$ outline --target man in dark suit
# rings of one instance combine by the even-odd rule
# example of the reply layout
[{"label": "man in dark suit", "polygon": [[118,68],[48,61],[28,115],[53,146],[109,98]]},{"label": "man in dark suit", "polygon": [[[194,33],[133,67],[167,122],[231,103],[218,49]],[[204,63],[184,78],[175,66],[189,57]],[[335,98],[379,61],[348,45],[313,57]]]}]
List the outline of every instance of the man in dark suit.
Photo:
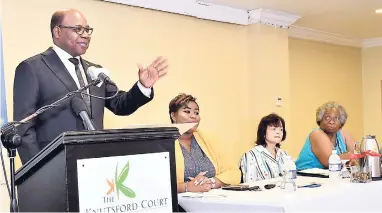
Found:
[{"label": "man in dark suit", "polygon": [[[54,45],[44,52],[22,61],[16,68],[14,83],[14,120],[18,121],[30,115],[43,106],[53,103],[69,92],[77,90],[91,81],[85,70],[96,65],[80,57],[86,52],[89,45],[93,29],[87,25],[87,21],[82,13],[73,9],[68,10],[61,10],[54,13],[51,20],[51,32]],[[130,115],[140,107],[152,100],[154,95],[153,86],[160,77],[166,74],[168,65],[166,60],[159,56],[147,69],[138,64],[139,81],[127,92],[121,90],[116,97],[106,100],[90,97],[86,95],[81,95],[89,110],[89,115],[92,119],[97,129],[103,129],[104,106],[117,115]],[[64,131],[84,130],[81,119],[71,110],[70,101],[62,105],[47,111],[41,114],[31,122],[18,127],[18,132],[22,138],[22,145],[17,149],[23,164],[33,157],[56,137]],[[114,96],[118,89],[110,83],[104,83],[99,87],[91,87],[87,92],[93,95],[104,97]]]}]

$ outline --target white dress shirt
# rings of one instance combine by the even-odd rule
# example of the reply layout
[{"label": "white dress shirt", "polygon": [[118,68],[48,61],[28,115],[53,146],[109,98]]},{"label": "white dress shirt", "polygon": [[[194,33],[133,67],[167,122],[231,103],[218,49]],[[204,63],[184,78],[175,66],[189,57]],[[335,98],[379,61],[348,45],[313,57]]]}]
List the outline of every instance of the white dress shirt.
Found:
[{"label": "white dress shirt", "polygon": [[[57,46],[53,44],[53,49],[57,54],[60,59],[61,60],[71,76],[75,82],[78,88],[80,88],[79,80],[75,71],[75,65],[68,60],[71,58],[73,58],[70,54],[65,51]],[[146,97],[150,98],[151,94],[151,88],[147,88],[145,87],[138,81],[137,85],[140,90]],[[85,85],[89,84],[88,83],[81,61],[79,56],[76,57],[79,61],[79,66]],[[89,90],[86,91],[89,93]]]},{"label": "white dress shirt", "polygon": [[252,183],[258,180],[270,179],[273,178],[278,178],[283,171],[284,164],[288,155],[283,149],[277,148],[276,158],[264,147],[261,145],[257,145],[246,153],[244,155],[241,159],[240,166],[242,171],[243,177],[243,183]]}]

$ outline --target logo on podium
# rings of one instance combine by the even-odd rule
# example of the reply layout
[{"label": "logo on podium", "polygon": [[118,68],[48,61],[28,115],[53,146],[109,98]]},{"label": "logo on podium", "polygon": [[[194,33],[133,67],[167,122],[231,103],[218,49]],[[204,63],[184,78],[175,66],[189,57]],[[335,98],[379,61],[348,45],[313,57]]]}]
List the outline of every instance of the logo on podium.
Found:
[{"label": "logo on podium", "polygon": [[[120,192],[127,197],[131,198],[135,198],[136,195],[134,191],[130,188],[125,185],[124,184],[124,183],[128,176],[129,172],[129,162],[126,163],[126,164],[120,172],[118,174],[118,163],[117,163],[115,171],[115,179],[112,179],[111,182],[108,178],[107,181],[107,183],[110,188],[109,189],[107,193],[107,195],[109,195],[114,192],[117,191],[117,197],[119,200],[119,192]],[[115,184],[114,182],[115,180]]]},{"label": "logo on podium", "polygon": [[84,159],[77,160],[77,166],[79,201],[80,212],[90,213],[131,212],[172,212],[172,199],[170,169],[169,152],[163,152],[161,153],[152,153],[132,155]]}]

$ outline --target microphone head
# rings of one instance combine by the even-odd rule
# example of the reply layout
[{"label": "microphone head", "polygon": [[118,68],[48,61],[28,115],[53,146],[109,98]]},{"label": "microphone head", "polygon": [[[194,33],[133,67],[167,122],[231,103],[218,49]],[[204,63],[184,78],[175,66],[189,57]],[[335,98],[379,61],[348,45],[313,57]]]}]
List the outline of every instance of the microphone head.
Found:
[{"label": "microphone head", "polygon": [[96,85],[97,87],[101,87],[101,86],[106,77],[107,79],[109,75],[109,71],[107,69],[103,68],[96,67],[94,66],[90,66],[87,70],[88,75],[90,76],[93,81],[99,79],[101,82]]},{"label": "microphone head", "polygon": [[[105,77],[101,78],[103,79],[99,78],[104,75],[106,75],[106,77],[108,77],[110,73],[109,70],[108,70],[104,68],[100,68],[93,66],[92,66],[87,69],[88,74],[91,78],[93,80],[98,80],[96,79],[104,80]],[[101,76],[99,75],[101,74]],[[103,75],[102,74],[103,72]]]},{"label": "microphone head", "polygon": [[76,97],[72,98],[71,103],[71,107],[73,111],[76,115],[79,115],[80,112],[84,111],[88,113],[87,107],[83,99],[80,98],[75,96]]}]

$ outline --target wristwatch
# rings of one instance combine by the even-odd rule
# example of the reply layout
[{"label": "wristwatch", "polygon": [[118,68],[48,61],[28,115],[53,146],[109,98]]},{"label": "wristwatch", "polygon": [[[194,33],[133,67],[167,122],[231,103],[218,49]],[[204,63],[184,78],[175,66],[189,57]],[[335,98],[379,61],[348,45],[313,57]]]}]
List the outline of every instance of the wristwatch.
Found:
[{"label": "wristwatch", "polygon": [[212,184],[212,188],[215,188],[216,182],[217,181],[213,178],[209,178],[209,180],[210,180]]}]

